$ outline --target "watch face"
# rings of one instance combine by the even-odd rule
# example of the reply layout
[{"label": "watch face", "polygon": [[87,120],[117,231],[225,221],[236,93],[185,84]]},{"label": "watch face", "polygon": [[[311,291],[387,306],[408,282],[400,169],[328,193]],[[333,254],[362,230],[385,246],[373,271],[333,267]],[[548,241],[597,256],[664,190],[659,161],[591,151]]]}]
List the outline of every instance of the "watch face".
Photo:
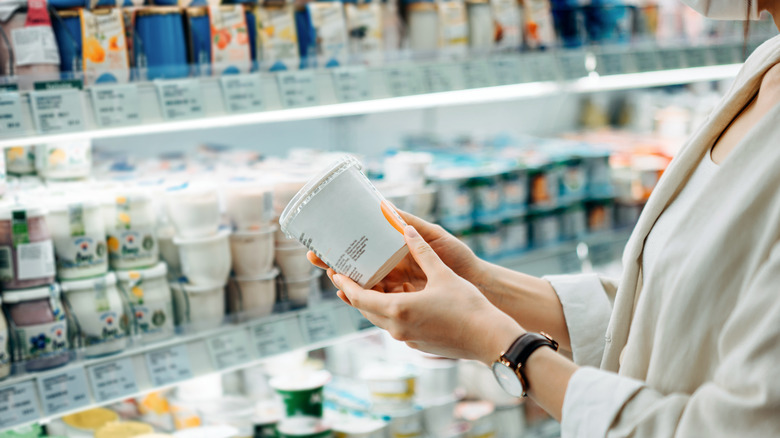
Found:
[{"label": "watch face", "polygon": [[492,366],[493,373],[500,386],[510,395],[516,397],[522,397],[524,390],[520,379],[511,368],[500,362],[495,362]]}]

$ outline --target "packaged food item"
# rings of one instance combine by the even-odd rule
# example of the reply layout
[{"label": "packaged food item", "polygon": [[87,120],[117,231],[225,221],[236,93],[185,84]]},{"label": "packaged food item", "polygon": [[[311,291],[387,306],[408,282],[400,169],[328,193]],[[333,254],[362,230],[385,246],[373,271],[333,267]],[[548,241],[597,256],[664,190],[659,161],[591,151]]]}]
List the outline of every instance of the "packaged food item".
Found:
[{"label": "packaged food item", "polygon": [[502,228],[502,232],[503,252],[507,254],[519,253],[529,248],[529,228],[528,223],[525,217],[516,217],[505,222]]},{"label": "packaged food item", "polygon": [[225,206],[226,214],[230,220],[234,230],[241,231],[262,231],[274,227],[273,192],[273,186],[268,182],[243,178],[236,178],[229,181],[225,188]]},{"label": "packaged food item", "polygon": [[529,221],[531,229],[531,238],[532,244],[536,247],[542,247],[557,243],[560,239],[560,224],[554,212],[541,212],[529,216]]},{"label": "packaged food item", "polygon": [[36,170],[39,175],[47,179],[55,180],[76,179],[85,178],[89,176],[92,163],[91,148],[91,140],[74,140],[74,141],[36,145],[35,150]]},{"label": "packaged food item", "polygon": [[153,433],[154,429],[149,424],[132,421],[120,421],[108,423],[95,431],[95,438],[131,438],[145,434]]},{"label": "packaged food item", "polygon": [[474,173],[467,169],[453,168],[435,172],[432,176],[433,181],[437,188],[436,204],[437,208],[437,214],[443,226],[451,230],[460,231],[470,228],[473,222],[474,201],[472,197],[469,180]]},{"label": "packaged food item", "polygon": [[189,284],[203,286],[224,285],[227,281],[231,268],[231,254],[229,240],[230,230],[224,230],[213,236],[197,238],[186,238],[174,237],[173,242],[179,249],[179,255],[181,266],[181,272]]},{"label": "packaged food item", "polygon": [[219,6],[209,6],[209,15],[211,23],[211,48],[213,72],[217,75],[243,73],[249,72],[251,65],[251,60],[248,31],[243,7],[239,5],[223,5]]},{"label": "packaged food item", "polygon": [[585,207],[580,203],[576,203],[559,211],[560,229],[560,234],[562,239],[576,239],[581,237],[586,234],[588,228]]},{"label": "packaged food item", "polygon": [[588,231],[592,233],[609,230],[613,228],[614,208],[614,201],[611,199],[604,199],[600,200],[591,200],[586,203]]},{"label": "packaged food item", "polygon": [[110,83],[126,83],[129,79],[129,59],[125,37],[124,23],[120,8],[103,8],[91,10],[81,9],[83,60],[83,67],[85,82],[89,84]]},{"label": "packaged food item", "polygon": [[216,235],[218,230],[220,221],[219,212],[219,199],[217,189],[213,185],[187,182],[168,188],[165,193],[165,205],[168,217],[176,229],[176,236],[184,238],[195,238],[210,237]]},{"label": "packaged food item", "polygon": [[[585,28],[590,42],[601,44],[614,44],[627,43],[630,41],[632,33],[632,7],[625,2],[621,2],[610,0],[595,0],[583,8],[585,19]],[[700,35],[704,32],[699,30],[693,33]]]},{"label": "packaged food item", "polygon": [[45,3],[34,0],[9,4],[4,8],[4,13],[0,19],[0,24],[5,38],[0,38],[0,59],[13,60],[13,62],[4,62],[0,67],[0,76],[16,76],[18,85],[21,90],[28,90],[33,88],[34,82],[59,79],[60,60],[55,37],[51,24],[50,16]]},{"label": "packaged food item", "polygon": [[254,437],[254,427],[253,419],[256,415],[255,402],[248,398],[236,396],[223,396],[203,403],[200,408],[201,415],[206,426],[228,426],[236,428],[238,431],[237,437]]},{"label": "packaged food item", "polygon": [[382,65],[384,55],[383,46],[382,9],[379,1],[363,3],[354,2],[345,2],[345,10],[350,46],[350,53],[354,56],[358,57],[360,61],[369,66],[378,66]]},{"label": "packaged food item", "polygon": [[561,40],[563,46],[567,48],[572,48],[581,47],[584,43],[585,38],[584,21],[584,12],[580,2],[575,0],[552,1],[552,12],[555,28]]},{"label": "packaged food item", "polygon": [[273,227],[262,231],[253,231],[235,232],[230,235],[230,245],[233,271],[236,276],[243,277],[249,277],[261,275],[270,272],[273,266],[274,258],[274,234],[277,228]]},{"label": "packaged food item", "polygon": [[95,408],[64,416],[62,420],[65,426],[65,430],[61,432],[57,431],[58,434],[80,436],[84,435],[93,436],[96,430],[111,422],[119,420],[118,414],[111,410],[104,408]]},{"label": "packaged food item", "polygon": [[108,254],[106,242],[106,228],[100,204],[96,200],[74,199],[59,202],[52,199],[50,210],[46,219],[51,232],[55,249],[58,279],[71,280],[101,275],[106,273],[108,269]]},{"label": "packaged food item", "polygon": [[360,417],[349,417],[345,418],[340,418],[333,422],[333,432],[335,438],[385,438],[388,434],[388,424],[383,421]]},{"label": "packaged food item", "polygon": [[211,51],[212,47],[211,38],[211,27],[208,7],[204,6],[193,6],[185,9],[187,29],[189,60],[193,68],[195,75],[211,75]]},{"label": "packaged food item", "polygon": [[498,175],[483,175],[469,181],[469,185],[474,199],[474,216],[477,224],[492,224],[500,220],[503,208],[503,200],[500,182]]},{"label": "packaged food item", "polygon": [[455,412],[457,417],[468,422],[471,428],[469,435],[474,437],[495,436],[495,428],[494,415],[495,407],[492,402],[484,401],[473,401],[471,402],[462,402],[457,404]]},{"label": "packaged food item", "polygon": [[130,321],[128,316],[125,312],[122,300],[116,285],[116,277],[113,273],[109,273],[104,276],[81,280],[69,281],[62,281],[61,286],[66,304],[66,309],[76,326],[71,328],[88,357],[95,357],[122,351],[127,345],[127,335]]},{"label": "packaged food item", "polygon": [[329,1],[327,2],[313,2],[307,3],[305,9],[297,13],[296,19],[299,43],[299,49],[304,66],[311,67],[318,65],[317,59],[321,58],[324,62],[324,67],[333,67],[346,65],[349,56],[348,47],[347,28],[343,10],[343,5],[341,1]]},{"label": "packaged food item", "polygon": [[176,303],[177,321],[181,324],[194,331],[210,329],[218,327],[222,324],[225,318],[225,284],[200,286],[183,283],[171,283],[172,292]]},{"label": "packaged food item", "polygon": [[420,408],[411,409],[391,412],[389,416],[390,418],[390,428],[391,436],[395,438],[401,437],[416,438],[420,438],[424,436],[423,418],[422,411]]},{"label": "packaged food item", "polygon": [[313,268],[307,257],[308,248],[302,245],[297,244],[295,245],[289,245],[279,246],[275,248],[275,258],[285,279],[293,280],[298,280],[308,278],[311,274]]},{"label": "packaged food item", "polygon": [[67,363],[69,359],[67,323],[60,299],[60,290],[55,284],[47,286],[3,292],[2,297],[3,302],[6,306],[14,339],[14,361],[23,362],[27,371],[39,371],[53,368]]},{"label": "packaged food item", "polygon": [[54,248],[46,221],[44,209],[30,205],[16,204],[0,208],[0,277],[4,290],[19,289],[44,285],[54,282],[55,266]]},{"label": "packaged food item", "polygon": [[323,412],[323,388],[332,378],[331,374],[327,371],[321,370],[322,371],[308,372],[292,373],[272,378],[268,383],[283,399],[286,409],[286,413],[288,417],[293,417],[297,416],[322,418]]},{"label": "packaged food item", "polygon": [[149,269],[116,272],[120,287],[129,303],[133,315],[135,332],[142,337],[142,341],[150,342],[168,338],[174,335],[173,298],[166,278],[167,270],[165,263],[161,262],[154,267]]},{"label": "packaged food item", "polygon": [[314,296],[321,292],[319,288],[319,279],[322,274],[322,270],[314,270],[309,276],[299,279],[295,279],[285,280],[286,299],[295,307],[305,307],[309,301],[309,297]]},{"label": "packaged food item", "polygon": [[506,52],[518,50],[523,45],[523,15],[518,0],[490,0],[490,5],[495,28],[494,29],[495,49],[499,51]]},{"label": "packaged food item", "polygon": [[294,9],[293,5],[261,5],[255,9],[257,29],[257,44],[261,69],[272,71],[297,70],[300,64],[299,46]]},{"label": "packaged food item", "polygon": [[503,236],[501,232],[501,228],[496,224],[484,224],[475,228],[474,233],[474,238],[476,242],[476,249],[480,257],[490,260],[495,260],[503,254],[504,247]]},{"label": "packaged food item", "polygon": [[5,149],[5,157],[6,169],[9,174],[18,175],[26,175],[35,173],[35,150],[33,146],[15,146]]},{"label": "packaged food item", "polygon": [[82,48],[82,25],[79,9],[70,9],[66,10],[52,11],[52,27],[54,32],[60,57],[60,72],[65,73],[64,78],[71,78],[75,72],[79,72],[83,69]]},{"label": "packaged food item", "polygon": [[185,34],[183,25],[182,8],[171,6],[144,7],[135,12],[134,48],[135,66],[141,69],[146,68],[146,80],[179,78],[186,77],[189,72]]},{"label": "packaged food item", "polygon": [[524,32],[526,45],[532,49],[537,49],[550,47],[554,46],[555,40],[555,34],[551,8],[549,0],[522,0],[525,22]]},{"label": "packaged food item", "polygon": [[156,223],[156,217],[153,202],[149,194],[141,191],[127,191],[118,193],[103,203],[103,210],[105,217],[110,267],[116,270],[144,268],[156,265],[159,260],[159,247],[154,230]]},{"label": "packaged food item", "polygon": [[361,170],[360,163],[353,157],[346,156],[329,166],[313,178],[293,199],[282,214],[280,221],[282,230],[291,238],[296,238],[316,254],[337,272],[346,275],[364,287],[370,288],[387,275],[408,252],[403,235],[404,222],[398,214],[373,186]]},{"label": "packaged food item", "polygon": [[265,316],[271,314],[276,300],[276,281],[279,274],[279,269],[274,269],[266,274],[258,275],[251,277],[234,277],[229,284],[228,291],[228,301],[230,305],[229,309],[230,313],[241,314],[241,319],[255,318]]},{"label": "packaged food item", "polygon": [[[11,371],[11,354],[9,348],[9,339],[10,341],[8,325],[4,312],[0,312],[0,379],[7,377]],[[0,298],[0,306],[2,305],[2,301]]]},{"label": "packaged food item", "polygon": [[467,54],[469,43],[469,33],[468,20],[465,2],[461,0],[450,0],[437,3],[437,9],[439,25],[438,45],[438,49],[442,58],[462,60]]},{"label": "packaged food item", "polygon": [[439,23],[436,5],[434,2],[422,1],[414,1],[407,4],[408,26],[408,35],[410,48],[415,52],[424,57],[429,56],[438,48],[439,42]]},{"label": "packaged food item", "polygon": [[494,21],[489,0],[467,0],[466,4],[468,16],[468,39],[470,48],[479,51],[485,52],[491,50],[494,45],[496,29],[494,29]]},{"label": "packaged food item", "polygon": [[559,175],[554,165],[545,165],[528,169],[530,186],[529,192],[530,196],[529,200],[532,207],[538,207],[545,208],[557,205],[559,196]]},{"label": "packaged food item", "polygon": [[384,412],[390,410],[394,411],[408,409],[412,407],[416,391],[416,374],[411,367],[401,365],[380,363],[374,363],[364,368],[360,373],[360,380],[365,381],[371,394],[372,408],[377,411]]},{"label": "packaged food item", "polygon": [[501,193],[504,203],[504,213],[505,217],[516,217],[524,214],[527,210],[529,199],[529,193],[528,188],[529,184],[527,172],[523,169],[516,169],[500,175],[500,187]]}]

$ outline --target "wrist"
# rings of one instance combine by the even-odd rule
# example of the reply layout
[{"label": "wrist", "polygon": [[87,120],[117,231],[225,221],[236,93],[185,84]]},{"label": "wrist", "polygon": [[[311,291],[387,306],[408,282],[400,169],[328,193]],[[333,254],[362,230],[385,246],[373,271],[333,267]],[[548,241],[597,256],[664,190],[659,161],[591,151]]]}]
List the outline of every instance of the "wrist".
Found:
[{"label": "wrist", "polygon": [[480,355],[479,360],[490,367],[493,362],[497,361],[500,357],[512,344],[516,339],[526,332],[518,323],[504,313],[499,311],[500,315],[493,316],[491,320],[496,322],[487,327],[484,345]]}]

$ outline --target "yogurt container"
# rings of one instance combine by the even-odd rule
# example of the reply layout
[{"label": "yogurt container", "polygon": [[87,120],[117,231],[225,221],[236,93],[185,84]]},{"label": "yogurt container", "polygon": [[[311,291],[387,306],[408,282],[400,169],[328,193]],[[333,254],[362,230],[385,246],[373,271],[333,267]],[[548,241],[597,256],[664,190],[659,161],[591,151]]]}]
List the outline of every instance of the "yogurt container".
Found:
[{"label": "yogurt container", "polygon": [[388,434],[388,424],[383,421],[366,418],[356,417],[349,417],[338,421],[334,421],[332,427],[335,438],[385,438]]},{"label": "yogurt container", "polygon": [[174,333],[174,320],[172,295],[166,278],[167,270],[165,263],[161,262],[154,267],[149,269],[116,272],[120,288],[124,293],[130,306],[135,324],[135,333],[142,336],[143,342],[154,341],[171,337]]},{"label": "yogurt container", "polygon": [[276,301],[276,279],[279,274],[279,270],[275,269],[270,272],[263,275],[252,277],[234,277],[229,284],[228,293],[229,309],[231,313],[240,313],[242,318],[267,316],[272,313],[274,305]]},{"label": "yogurt container", "polygon": [[200,238],[212,236],[217,234],[220,221],[218,191],[211,185],[191,183],[187,182],[167,189],[165,193],[165,204],[167,213],[176,230],[177,236],[183,238]]},{"label": "yogurt container", "polygon": [[231,254],[229,240],[230,230],[223,230],[215,235],[207,237],[189,238],[175,237],[172,242],[178,247],[181,266],[181,272],[189,284],[201,286],[207,285],[212,286],[217,284],[224,285],[227,281],[231,268]]},{"label": "yogurt container", "polygon": [[471,437],[477,437],[494,436],[495,432],[495,424],[493,419],[493,415],[495,410],[493,403],[486,401],[476,401],[472,402],[462,402],[457,405],[455,411],[457,417],[468,422],[471,429],[469,435]]},{"label": "yogurt container", "polygon": [[171,283],[171,287],[175,301],[177,320],[178,324],[185,324],[194,330],[212,329],[221,326],[225,316],[225,285],[193,285],[182,283]]},{"label": "yogurt container", "polygon": [[314,417],[297,416],[281,420],[277,426],[277,433],[279,438],[330,438],[334,436],[331,429],[322,419]]},{"label": "yogurt container", "polygon": [[153,427],[145,423],[130,421],[121,421],[117,422],[111,422],[96,430],[95,434],[95,438],[132,438],[140,435],[149,434],[154,432]]},{"label": "yogurt container", "polygon": [[433,157],[431,154],[422,152],[399,152],[385,159],[383,164],[384,182],[408,185],[422,188],[425,184],[427,170],[433,161]]},{"label": "yogurt container", "polygon": [[104,276],[89,279],[61,282],[61,288],[67,305],[66,309],[71,317],[76,329],[76,335],[87,356],[94,357],[118,352],[126,348],[127,344],[126,332],[129,327],[129,319],[125,312],[122,300],[116,285],[117,281],[114,273],[109,273]]},{"label": "yogurt container", "polygon": [[397,412],[393,412],[390,416],[390,426],[391,436],[394,438],[416,438],[424,436],[423,417],[421,409],[415,408]]},{"label": "yogurt container", "polygon": [[234,427],[225,425],[219,425],[215,426],[205,426],[186,429],[178,431],[173,434],[173,438],[240,438],[239,430]]},{"label": "yogurt container", "polygon": [[302,245],[296,243],[295,245],[278,246],[275,250],[275,258],[284,278],[293,281],[305,279],[310,277],[313,268],[307,257],[308,248]]},{"label": "yogurt container", "polygon": [[45,285],[54,281],[55,269],[54,249],[46,219],[44,209],[33,206],[20,204],[7,206],[0,208],[0,278],[4,290],[28,288]]},{"label": "yogurt container", "polygon": [[109,423],[117,421],[119,417],[117,413],[111,410],[104,408],[94,408],[66,416],[62,418],[65,430],[61,432],[57,431],[56,433],[68,436],[78,436],[76,437],[86,436],[93,437],[96,430]]},{"label": "yogurt container", "polygon": [[290,237],[296,238],[316,254],[338,273],[348,276],[365,288],[372,287],[386,276],[408,253],[403,234],[404,221],[373,186],[362,172],[359,162],[354,157],[346,156],[329,166],[306,185],[287,206],[280,219],[281,228]]},{"label": "yogurt container", "polygon": [[319,292],[319,279],[323,271],[319,270],[312,270],[309,276],[300,280],[285,280],[286,296],[287,300],[295,307],[301,307],[307,305],[311,296],[316,296]]},{"label": "yogurt container", "polygon": [[241,437],[253,437],[254,427],[253,417],[256,411],[253,401],[245,397],[231,396],[225,396],[205,402],[199,410],[206,426],[220,426],[225,425],[237,428]]},{"label": "yogurt container", "polygon": [[[0,312],[0,379],[4,378],[10,374],[11,370],[11,354],[9,348],[9,333],[8,324],[4,312]],[[2,300],[0,300],[0,307],[2,304]]]},{"label": "yogurt container", "polygon": [[33,146],[16,146],[5,149],[5,155],[6,169],[9,174],[20,175],[35,174],[35,155]]},{"label": "yogurt container", "polygon": [[273,187],[261,181],[246,179],[235,179],[230,181],[225,189],[225,203],[226,213],[230,220],[234,230],[241,231],[260,231],[268,229],[272,225],[274,217],[273,196]]},{"label": "yogurt container", "polygon": [[273,226],[259,231],[239,231],[233,232],[230,236],[230,246],[233,272],[236,276],[243,277],[248,277],[261,275],[272,270],[274,259],[274,234],[277,227]]},{"label": "yogurt container", "polygon": [[293,374],[286,375],[273,378],[269,381],[270,386],[282,397],[286,408],[286,413],[288,417],[294,417],[299,416],[321,418],[323,413],[323,388],[331,379],[331,374],[326,371],[322,370],[309,373],[305,375]]},{"label": "yogurt container", "polygon": [[38,371],[53,368],[69,362],[67,323],[60,299],[60,289],[55,285],[41,287],[3,292],[2,299],[10,318],[11,328],[14,337],[15,361],[20,362],[25,362],[25,368],[29,371]]},{"label": "yogurt container", "polygon": [[153,202],[149,194],[142,192],[119,192],[111,200],[103,205],[103,209],[106,225],[110,267],[115,270],[136,269],[154,266],[159,260],[159,246],[154,230],[156,218]]},{"label": "yogurt container", "polygon": [[368,366],[360,372],[360,379],[367,383],[374,408],[380,410],[396,410],[400,408],[411,408],[416,391],[416,373],[409,367],[393,364],[376,363]]},{"label": "yogurt container", "polygon": [[92,163],[91,152],[91,140],[73,140],[75,141],[35,145],[35,166],[38,174],[47,179],[61,180],[66,179],[78,179],[85,178],[89,176]]},{"label": "yogurt container", "polygon": [[71,200],[58,203],[53,203],[47,216],[47,223],[51,232],[56,254],[57,276],[63,280],[70,280],[102,275],[108,271],[108,257],[106,241],[106,228],[103,213],[99,204],[93,200]]}]

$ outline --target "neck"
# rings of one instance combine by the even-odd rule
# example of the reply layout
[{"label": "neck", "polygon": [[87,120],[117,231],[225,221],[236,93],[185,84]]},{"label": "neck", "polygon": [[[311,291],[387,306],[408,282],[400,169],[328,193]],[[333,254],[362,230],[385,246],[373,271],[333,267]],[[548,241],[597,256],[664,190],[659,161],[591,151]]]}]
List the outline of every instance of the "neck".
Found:
[{"label": "neck", "polygon": [[758,6],[759,10],[765,10],[772,15],[773,19],[778,30],[780,30],[780,1],[774,0],[758,0]]}]

